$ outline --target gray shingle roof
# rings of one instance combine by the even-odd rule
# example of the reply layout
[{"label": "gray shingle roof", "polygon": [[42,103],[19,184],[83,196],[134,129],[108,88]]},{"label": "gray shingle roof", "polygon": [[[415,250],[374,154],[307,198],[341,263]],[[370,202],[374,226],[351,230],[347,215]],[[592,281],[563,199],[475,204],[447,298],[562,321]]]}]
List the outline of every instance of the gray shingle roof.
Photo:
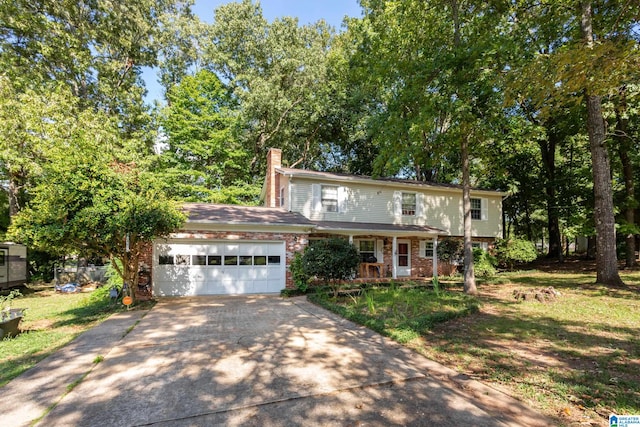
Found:
[{"label": "gray shingle roof", "polygon": [[426,226],[354,222],[326,221],[312,221],[298,213],[290,212],[280,208],[273,208],[250,206],[214,204],[204,203],[185,203],[182,208],[188,215],[188,223],[202,223],[246,225],[275,225],[300,226],[312,229],[316,232],[369,232],[374,233],[378,232],[401,233],[445,233],[442,229]]},{"label": "gray shingle roof", "polygon": [[[341,173],[325,172],[321,172],[302,169],[280,167],[276,169],[279,172],[288,175],[301,177],[314,178],[341,181],[356,181],[372,183],[372,184],[381,183],[438,188],[456,190],[462,190],[462,185],[443,183],[427,182],[408,179],[380,177],[376,178],[363,175],[354,175]],[[472,188],[473,191],[491,192],[505,195],[507,194],[495,190],[476,188]]]},{"label": "gray shingle roof", "polygon": [[202,203],[185,203],[182,208],[188,215],[188,222],[199,222],[229,224],[284,225],[301,226],[311,226],[313,225],[309,220],[299,213],[289,212],[280,208],[272,208],[252,206],[229,205]]},{"label": "gray shingle roof", "polygon": [[391,224],[374,223],[352,222],[324,221],[317,221],[313,223],[316,225],[316,232],[321,231],[369,231],[374,232],[381,231],[385,232],[422,233],[445,233],[445,231],[434,227],[413,225]]}]

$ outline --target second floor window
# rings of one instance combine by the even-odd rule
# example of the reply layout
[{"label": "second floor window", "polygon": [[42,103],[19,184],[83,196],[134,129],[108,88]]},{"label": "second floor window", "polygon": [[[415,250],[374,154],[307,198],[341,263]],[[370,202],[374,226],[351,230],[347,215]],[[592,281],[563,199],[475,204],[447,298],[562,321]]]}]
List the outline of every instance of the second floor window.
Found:
[{"label": "second floor window", "polygon": [[474,220],[481,220],[482,218],[482,200],[479,198],[471,198],[471,218]]},{"label": "second floor window", "polygon": [[285,188],[284,186],[280,188],[279,197],[279,205],[280,207],[284,207],[285,199]]},{"label": "second floor window", "polygon": [[416,193],[406,193],[402,192],[402,215],[410,216],[414,216],[416,211]]},{"label": "second floor window", "polygon": [[322,185],[321,190],[321,200],[322,210],[325,212],[338,212],[338,186],[330,186]]}]

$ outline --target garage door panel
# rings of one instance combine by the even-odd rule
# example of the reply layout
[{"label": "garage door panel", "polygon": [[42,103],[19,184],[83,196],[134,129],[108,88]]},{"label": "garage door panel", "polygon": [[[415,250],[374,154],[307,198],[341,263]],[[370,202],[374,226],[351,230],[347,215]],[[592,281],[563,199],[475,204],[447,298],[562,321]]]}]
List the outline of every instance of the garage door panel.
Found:
[{"label": "garage door panel", "polygon": [[206,267],[200,266],[191,266],[188,270],[189,280],[196,282],[202,281],[203,283],[207,278],[207,274]]},{"label": "garage door panel", "polygon": [[153,290],[156,296],[185,295],[233,294],[278,292],[285,286],[284,243],[255,241],[233,242],[188,242],[171,241],[155,243],[154,247]]}]

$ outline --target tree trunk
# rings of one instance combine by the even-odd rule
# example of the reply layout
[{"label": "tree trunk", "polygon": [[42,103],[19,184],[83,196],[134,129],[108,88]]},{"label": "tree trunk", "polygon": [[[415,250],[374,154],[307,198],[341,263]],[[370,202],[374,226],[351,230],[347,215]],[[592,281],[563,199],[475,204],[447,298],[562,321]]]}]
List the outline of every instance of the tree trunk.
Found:
[{"label": "tree trunk", "polygon": [[[587,86],[585,91],[587,107],[587,123],[592,161],[593,177],[595,200],[594,214],[596,234],[596,259],[597,275],[596,282],[607,285],[619,285],[623,283],[619,275],[617,262],[615,224],[613,205],[612,190],[610,175],[610,164],[605,141],[605,127],[601,107],[601,97],[590,92]],[[586,0],[582,5],[582,13],[581,26],[587,50],[593,48],[593,42],[591,2]]]},{"label": "tree trunk", "polygon": [[468,137],[463,137],[461,144],[462,165],[463,185],[463,204],[464,226],[464,292],[468,294],[477,294],[474,270],[473,255],[471,236],[472,224],[471,211],[469,157],[468,148]]},{"label": "tree trunk", "polygon": [[548,258],[556,258],[559,262],[563,262],[563,258],[560,229],[559,224],[559,210],[557,205],[555,172],[556,172],[555,158],[557,143],[557,137],[552,128],[554,123],[547,123],[547,140],[539,142],[543,164],[547,175],[546,179],[545,188],[547,207],[548,230],[549,236],[548,243],[549,247],[548,254]]},{"label": "tree trunk", "polygon": [[[625,118],[626,109],[625,88],[620,89],[621,98],[616,113],[617,124],[616,127],[616,138],[618,141],[618,147],[619,155],[622,166],[625,188],[625,194],[626,198],[624,206],[625,220],[630,228],[635,226],[635,197],[634,172],[629,153],[633,148],[627,132],[628,119]],[[636,264],[635,249],[636,251],[636,240],[635,235],[632,231],[628,231],[625,237],[626,247],[625,268],[633,268]]]},{"label": "tree trunk", "polygon": [[14,216],[18,214],[22,207],[24,182],[25,181],[24,176],[19,173],[9,172],[8,181],[8,190],[9,212],[9,217],[10,221]]}]

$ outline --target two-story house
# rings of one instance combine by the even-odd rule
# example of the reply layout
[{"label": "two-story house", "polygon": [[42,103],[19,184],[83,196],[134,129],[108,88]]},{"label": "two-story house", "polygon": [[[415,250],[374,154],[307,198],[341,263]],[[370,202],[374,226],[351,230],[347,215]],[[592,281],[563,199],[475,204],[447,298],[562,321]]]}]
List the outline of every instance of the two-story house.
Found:
[{"label": "two-story house", "polygon": [[[362,261],[360,275],[394,278],[411,277],[430,277],[440,267],[435,255],[438,239],[449,236],[463,237],[462,190],[460,186],[329,173],[281,167],[281,150],[270,149],[267,161],[267,173],[263,189],[264,207],[254,207],[191,203],[184,206],[190,217],[182,230],[166,239],[154,241],[152,259],[147,261],[152,266],[154,295],[232,294],[278,292],[285,287],[294,287],[288,267],[294,254],[318,239],[337,236],[347,239],[357,247]],[[473,244],[484,246],[502,236],[502,199],[505,194],[497,191],[471,190]]]}]

